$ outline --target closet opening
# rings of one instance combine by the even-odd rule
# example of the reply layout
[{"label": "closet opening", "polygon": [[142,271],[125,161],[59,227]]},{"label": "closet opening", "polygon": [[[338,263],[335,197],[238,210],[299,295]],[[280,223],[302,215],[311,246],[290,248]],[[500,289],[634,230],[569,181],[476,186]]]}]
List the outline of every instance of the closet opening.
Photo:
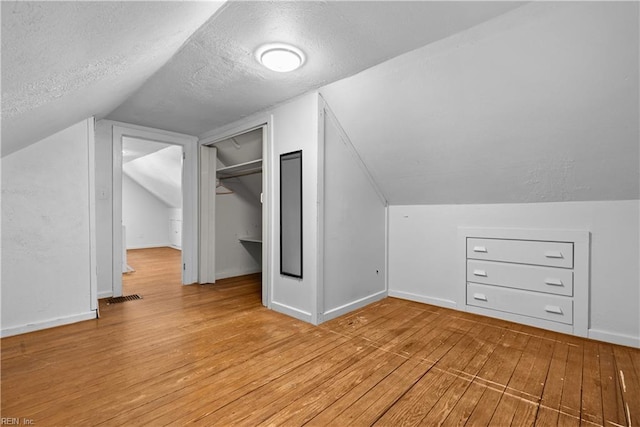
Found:
[{"label": "closet opening", "polygon": [[[201,283],[214,283],[221,280],[244,277],[254,281],[263,282],[264,264],[267,260],[263,256],[263,237],[266,226],[264,204],[265,182],[263,170],[264,144],[265,127],[261,126],[223,139],[202,147],[201,164],[205,172],[202,176],[201,186],[206,194],[201,194],[201,226],[204,225],[201,236],[204,246],[204,253],[208,255],[208,262],[202,258]],[[266,287],[259,286],[262,301],[266,306]]]}]

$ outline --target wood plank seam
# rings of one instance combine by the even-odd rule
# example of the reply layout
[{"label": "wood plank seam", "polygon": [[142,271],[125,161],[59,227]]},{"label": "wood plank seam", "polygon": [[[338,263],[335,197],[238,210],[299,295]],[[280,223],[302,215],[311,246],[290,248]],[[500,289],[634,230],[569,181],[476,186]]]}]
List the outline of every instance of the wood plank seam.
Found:
[{"label": "wood plank seam", "polygon": [[2,339],[1,404],[2,416],[23,415],[41,425],[181,425],[192,422],[204,425],[356,425],[421,423],[428,425],[555,425],[620,426],[637,424],[640,411],[640,350],[571,336],[389,297],[316,327],[270,311],[260,305],[260,274],[219,281],[213,286],[180,286],[179,251],[141,250],[129,257],[137,271],[125,278],[126,292],[145,296],[134,305],[120,304],[104,307],[101,319]]}]

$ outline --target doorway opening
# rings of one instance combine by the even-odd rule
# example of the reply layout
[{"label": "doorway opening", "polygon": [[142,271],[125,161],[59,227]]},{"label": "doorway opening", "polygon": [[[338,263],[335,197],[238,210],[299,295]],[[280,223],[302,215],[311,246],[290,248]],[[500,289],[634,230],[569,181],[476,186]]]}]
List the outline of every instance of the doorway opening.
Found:
[{"label": "doorway opening", "polygon": [[[177,266],[183,284],[197,283],[197,241],[198,200],[197,195],[197,137],[122,123],[115,122],[112,129],[113,167],[112,242],[112,293],[114,297],[122,296],[123,273],[136,268],[126,260],[127,249],[156,247],[161,246],[178,253],[181,261]],[[146,213],[134,212],[133,207],[141,200],[133,200],[130,206],[126,206],[127,199],[146,199],[147,205],[160,212]],[[123,224],[132,230],[123,230]]]},{"label": "doorway opening", "polygon": [[201,158],[201,241],[201,254],[206,254],[202,260],[201,282],[213,283],[219,280],[251,275],[258,277],[261,282],[261,298],[263,305],[268,306],[268,289],[267,280],[268,262],[265,242],[267,234],[268,214],[266,193],[267,189],[266,150],[266,125],[228,135],[202,147]]},{"label": "doorway opening", "polygon": [[[126,275],[135,273],[137,266],[131,260],[131,255],[138,251],[132,259],[139,259],[143,251],[146,266],[155,257],[164,260],[170,259],[175,265],[170,267],[179,271],[181,266],[183,205],[182,184],[183,153],[181,146],[125,136],[122,140],[122,230],[123,248],[122,273]],[[167,252],[174,252],[175,256],[168,256]],[[125,286],[128,281],[124,278]]]}]

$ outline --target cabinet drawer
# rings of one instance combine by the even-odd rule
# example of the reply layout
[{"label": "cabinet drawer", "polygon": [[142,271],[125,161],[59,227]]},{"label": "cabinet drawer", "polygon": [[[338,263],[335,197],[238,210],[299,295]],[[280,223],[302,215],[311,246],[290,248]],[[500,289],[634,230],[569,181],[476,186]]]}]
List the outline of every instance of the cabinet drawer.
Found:
[{"label": "cabinet drawer", "polygon": [[493,286],[471,283],[467,283],[467,305],[490,309],[568,324],[573,324],[573,302],[571,298]]},{"label": "cabinet drawer", "polygon": [[467,260],[467,281],[478,283],[495,285],[512,288],[560,295],[573,296],[573,271],[566,269],[497,262],[474,260]]},{"label": "cabinet drawer", "polygon": [[522,240],[484,239],[478,238],[467,238],[467,258],[528,264],[546,266],[569,268],[573,268],[573,243],[534,241]]}]

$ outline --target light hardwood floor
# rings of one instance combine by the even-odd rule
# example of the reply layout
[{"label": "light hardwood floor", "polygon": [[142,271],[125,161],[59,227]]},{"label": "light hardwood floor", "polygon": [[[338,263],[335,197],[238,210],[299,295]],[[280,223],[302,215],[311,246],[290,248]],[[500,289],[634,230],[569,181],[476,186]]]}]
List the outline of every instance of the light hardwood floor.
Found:
[{"label": "light hardwood floor", "polygon": [[356,312],[315,327],[261,307],[259,275],[221,281],[215,285],[180,286],[179,251],[164,249],[129,251],[129,262],[137,271],[124,279],[125,294],[141,293],[143,300],[101,306],[102,319],[2,339],[2,417],[29,418],[36,426],[203,425],[284,425],[288,426],[415,425],[523,426],[528,425],[640,425],[640,350],[597,342],[422,304],[388,298]]}]

